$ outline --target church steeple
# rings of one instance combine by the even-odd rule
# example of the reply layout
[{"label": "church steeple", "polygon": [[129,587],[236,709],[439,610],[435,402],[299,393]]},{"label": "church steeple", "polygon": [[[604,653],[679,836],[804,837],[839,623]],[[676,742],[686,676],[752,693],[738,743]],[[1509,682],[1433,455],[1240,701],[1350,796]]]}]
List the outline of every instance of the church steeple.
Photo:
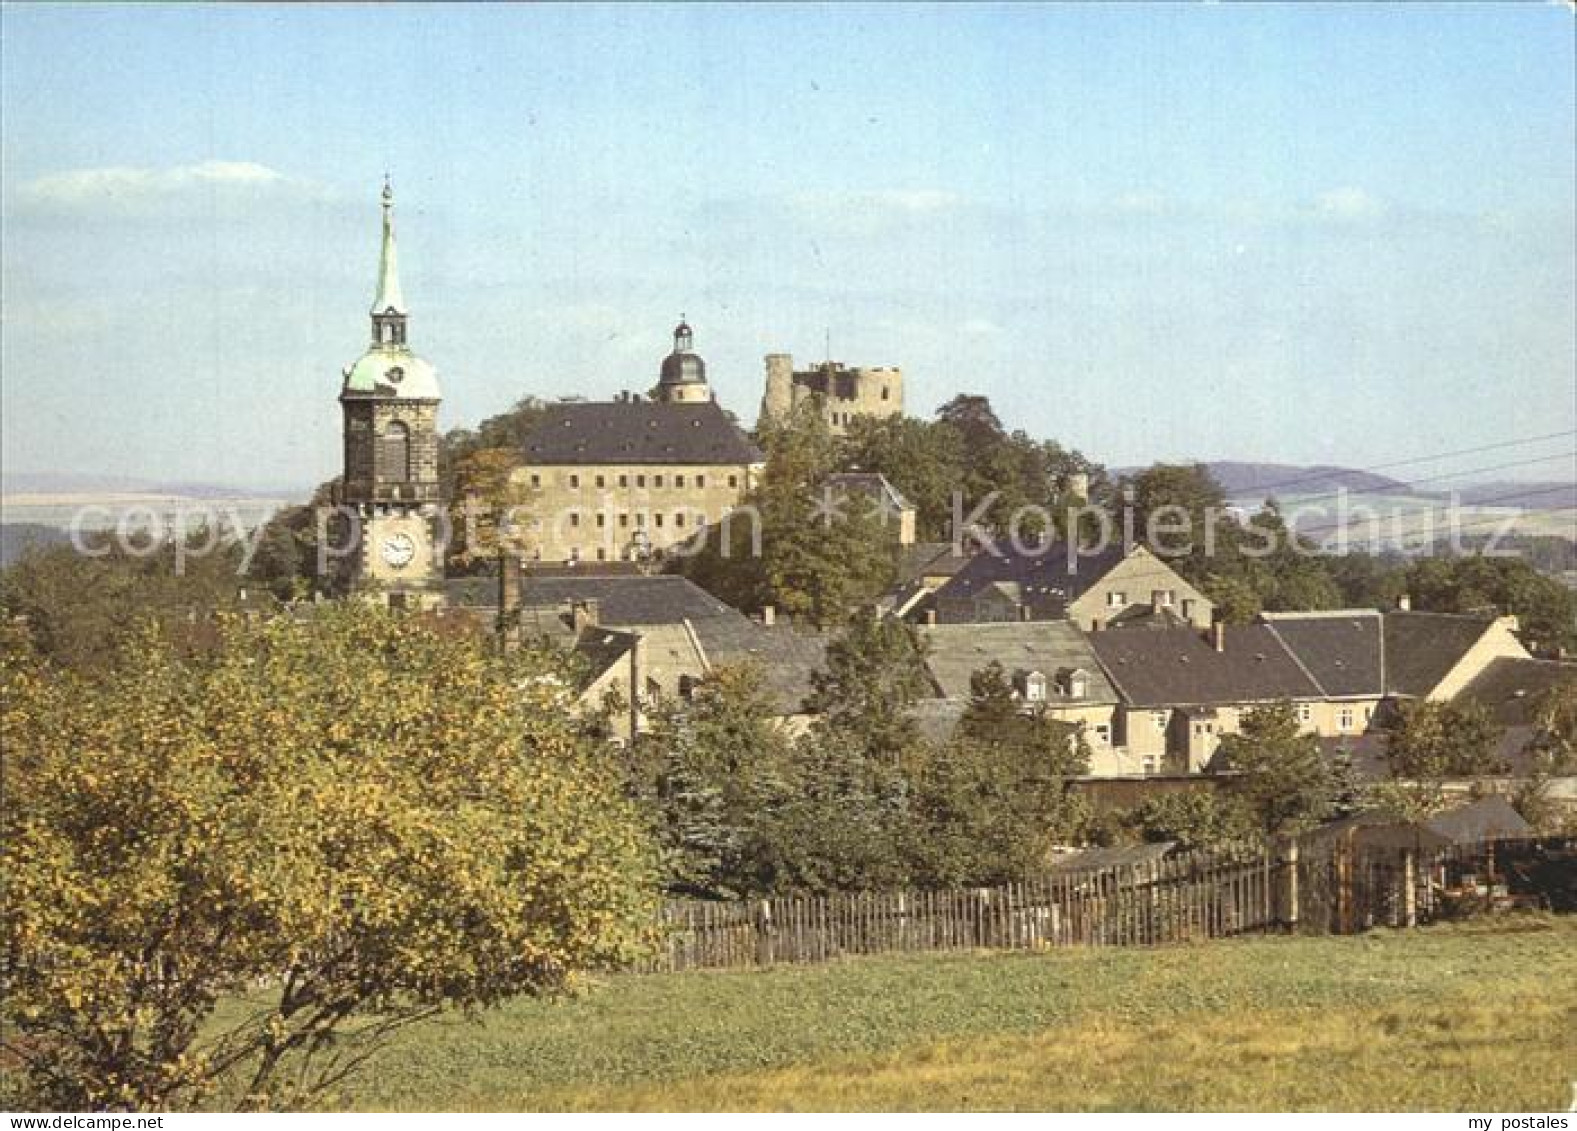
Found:
[{"label": "church steeple", "polygon": [[382,236],[377,291],[371,309],[373,344],[387,346],[404,346],[406,339],[406,322],[408,314],[399,281],[393,218],[394,197],[391,184],[386,174],[382,195]]}]

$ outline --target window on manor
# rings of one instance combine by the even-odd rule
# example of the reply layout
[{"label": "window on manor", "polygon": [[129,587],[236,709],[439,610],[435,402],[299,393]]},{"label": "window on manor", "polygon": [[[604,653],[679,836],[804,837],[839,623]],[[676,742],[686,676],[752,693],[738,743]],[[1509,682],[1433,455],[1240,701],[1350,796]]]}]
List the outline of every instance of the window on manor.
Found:
[{"label": "window on manor", "polygon": [[404,483],[410,481],[410,435],[408,426],[400,421],[390,421],[379,436],[377,456],[378,479],[391,483]]},{"label": "window on manor", "polygon": [[682,489],[685,485],[685,477],[682,473],[675,476],[675,486]]},{"label": "window on manor", "polygon": [[655,526],[661,528],[664,524],[664,517],[662,513],[656,513],[654,516],[654,522]]},{"label": "window on manor", "polygon": [[1352,729],[1354,720],[1353,712],[1351,708],[1344,708],[1340,710],[1338,718],[1338,726],[1340,730],[1345,731]]},{"label": "window on manor", "polygon": [[1108,593],[1107,602],[1108,608],[1117,609],[1126,607],[1127,603],[1127,597],[1126,593],[1118,591],[1112,591]]},{"label": "window on manor", "polygon": [[737,475],[728,475],[728,486],[731,488],[737,488],[738,483],[738,479]]},{"label": "window on manor", "polygon": [[663,481],[663,477],[661,474],[654,476],[654,487],[658,488],[662,488],[664,484]]},{"label": "window on manor", "polygon": [[571,511],[569,515],[570,521],[570,525],[573,527],[579,527],[580,523],[580,513]]},{"label": "window on manor", "polygon": [[705,478],[704,474],[696,474],[696,488],[705,488]]},{"label": "window on manor", "polygon": [[571,474],[569,477],[569,486],[573,489],[578,489],[580,486],[580,478],[578,474]]},{"label": "window on manor", "polygon": [[605,487],[606,483],[605,476],[600,474],[595,477],[595,484],[596,488],[601,489]]},{"label": "window on manor", "polygon": [[596,514],[596,525],[601,528],[606,526],[606,514],[600,512]]},{"label": "window on manor", "polygon": [[628,484],[628,476],[623,474],[618,476],[618,488],[627,488]]},{"label": "window on manor", "polygon": [[645,488],[646,484],[646,479],[645,475],[636,475],[636,484],[637,488]]},{"label": "window on manor", "polygon": [[540,488],[541,484],[541,477],[537,474],[532,474],[530,477],[530,486],[534,489]]},{"label": "window on manor", "polygon": [[627,527],[629,524],[629,517],[628,513],[620,513],[618,516],[618,522],[621,527]]},{"label": "window on manor", "polygon": [[674,516],[674,525],[681,528],[685,526],[685,514],[682,512],[676,512]]}]

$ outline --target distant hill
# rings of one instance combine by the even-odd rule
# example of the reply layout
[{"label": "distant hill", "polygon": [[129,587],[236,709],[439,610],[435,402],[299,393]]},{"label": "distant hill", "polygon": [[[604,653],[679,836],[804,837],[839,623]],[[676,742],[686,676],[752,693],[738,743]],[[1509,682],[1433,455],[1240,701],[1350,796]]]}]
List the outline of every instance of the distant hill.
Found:
[{"label": "distant hill", "polygon": [[1577,481],[1513,482],[1496,482],[1476,484],[1459,489],[1460,501],[1466,505],[1483,505],[1524,508],[1536,510],[1554,510],[1577,509]]},{"label": "distant hill", "polygon": [[108,495],[138,495],[201,499],[267,499],[310,496],[311,489],[297,486],[262,488],[200,482],[163,481],[131,477],[65,472],[8,473],[0,477],[0,493],[7,496]]},{"label": "distant hill", "polygon": [[[1252,498],[1260,500],[1271,495],[1298,495],[1321,494],[1341,489],[1371,493],[1412,493],[1412,488],[1404,482],[1371,472],[1329,465],[1308,466],[1234,461],[1201,461],[1229,498]],[[1138,472],[1144,468],[1120,468],[1116,473],[1125,475]]]}]

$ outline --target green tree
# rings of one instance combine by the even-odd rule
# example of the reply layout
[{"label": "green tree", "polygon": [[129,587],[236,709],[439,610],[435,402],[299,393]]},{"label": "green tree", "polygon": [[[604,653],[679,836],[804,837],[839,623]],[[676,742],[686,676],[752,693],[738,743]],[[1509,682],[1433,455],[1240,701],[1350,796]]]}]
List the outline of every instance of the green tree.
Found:
[{"label": "green tree", "polygon": [[1262,830],[1273,835],[1297,832],[1329,817],[1344,787],[1323,757],[1316,736],[1302,732],[1294,706],[1285,702],[1253,708],[1242,717],[1239,733],[1223,736],[1218,753],[1223,768],[1238,775],[1231,791],[1244,802]]},{"label": "green tree", "polygon": [[923,646],[912,627],[900,620],[862,611],[852,618],[845,630],[827,645],[823,667],[811,674],[812,689],[804,704],[807,712],[817,717],[817,728],[847,735],[864,758],[897,767],[904,753],[918,742],[919,732],[910,709],[928,687],[923,665]]},{"label": "green tree", "polygon": [[[4,809],[0,829],[7,911],[0,925],[4,1042],[30,1106],[60,1109],[192,1107],[224,1079],[248,1107],[290,1105],[352,1071],[392,1030],[445,1009],[479,1010],[516,994],[549,992],[570,985],[580,971],[635,956],[652,920],[650,849],[606,755],[573,732],[565,683],[536,660],[493,654],[475,639],[435,631],[423,621],[358,604],[329,607],[310,623],[222,619],[203,647],[179,647],[150,627],[101,672],[71,673],[47,663],[13,627],[3,642]],[[244,991],[265,999],[258,1009],[216,1017],[218,997]]]},{"label": "green tree", "polygon": [[1149,798],[1121,815],[1119,824],[1145,843],[1175,842],[1183,849],[1206,848],[1244,840],[1262,834],[1259,819],[1243,798],[1226,791],[1190,790],[1186,792],[1163,794]]},{"label": "green tree", "polygon": [[691,580],[740,608],[758,608],[771,603],[788,618],[820,625],[840,624],[856,606],[875,600],[892,582],[894,565],[889,536],[878,515],[866,507],[841,503],[827,495],[822,484],[836,467],[836,444],[815,402],[803,402],[786,421],[768,426],[760,438],[767,459],[759,482],[732,516],[709,529],[699,551],[681,558],[677,567]]},{"label": "green tree", "polygon": [[670,885],[679,891],[716,897],[737,897],[761,891],[773,880],[770,846],[764,845],[765,827],[790,790],[792,745],[780,725],[760,668],[752,664],[721,666],[696,687],[689,700],[670,699],[656,712],[651,732],[637,743],[655,761],[651,784],[643,790],[655,810]]},{"label": "green tree", "polygon": [[1445,802],[1444,783],[1452,779],[1477,777],[1504,773],[1508,768],[1496,752],[1498,729],[1485,709],[1476,703],[1439,702],[1419,700],[1402,703],[1397,721],[1388,732],[1386,756],[1392,781],[1384,792],[1384,799],[1411,819],[1427,815],[1439,809]]}]

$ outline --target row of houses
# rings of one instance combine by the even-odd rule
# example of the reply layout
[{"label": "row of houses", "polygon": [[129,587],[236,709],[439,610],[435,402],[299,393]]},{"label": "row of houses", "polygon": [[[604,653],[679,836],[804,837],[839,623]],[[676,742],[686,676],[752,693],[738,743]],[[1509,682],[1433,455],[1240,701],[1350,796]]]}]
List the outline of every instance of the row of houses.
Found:
[{"label": "row of houses", "polygon": [[[1091,752],[1089,775],[1100,778],[1175,777],[1210,773],[1222,738],[1238,730],[1246,713],[1266,704],[1290,701],[1307,731],[1380,773],[1384,724],[1402,701],[1479,701],[1501,723],[1506,754],[1514,756],[1531,736],[1530,705],[1551,685],[1577,680],[1577,665],[1533,658],[1517,638],[1515,618],[1367,609],[1264,614],[1252,625],[1216,623],[1209,601],[1144,547],[1082,557],[1049,547],[909,556],[908,575],[882,605],[887,614],[913,621],[928,691],[916,714],[927,736],[944,740],[968,706],[973,675],[995,664],[1008,676],[1023,707],[1081,727]],[[633,567],[522,569],[517,560],[496,583],[472,579],[453,587],[448,600],[502,621],[510,639],[550,639],[580,656],[585,674],[581,695],[588,707],[618,702],[612,732],[623,740],[649,727],[654,707],[688,696],[720,666],[749,662],[759,667],[785,726],[803,729],[811,674],[822,666],[828,635],[779,623],[770,608],[748,617],[679,576],[642,574]]]}]

